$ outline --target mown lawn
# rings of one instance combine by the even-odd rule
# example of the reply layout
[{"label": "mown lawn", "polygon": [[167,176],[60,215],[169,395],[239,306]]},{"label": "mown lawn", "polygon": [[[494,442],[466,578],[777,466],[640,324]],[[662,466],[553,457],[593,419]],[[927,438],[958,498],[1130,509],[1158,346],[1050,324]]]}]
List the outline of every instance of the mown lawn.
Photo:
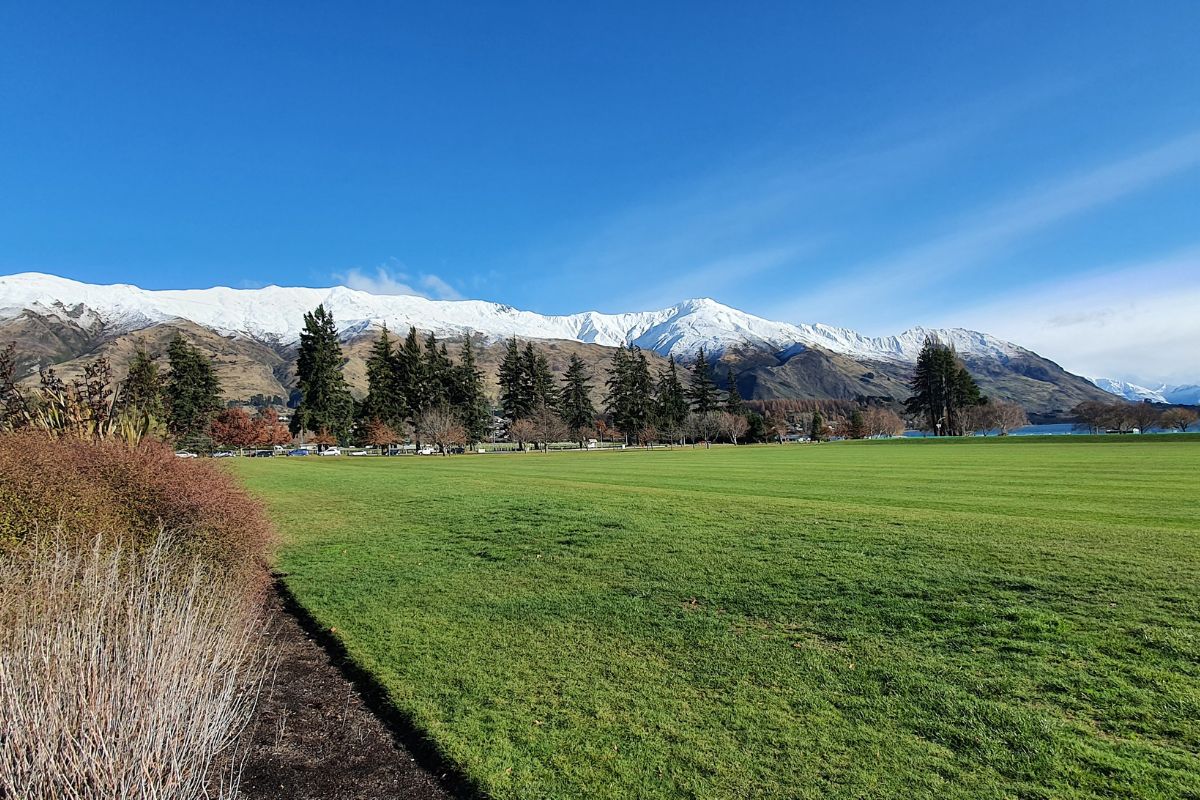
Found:
[{"label": "mown lawn", "polygon": [[1096,441],[1084,439],[824,444],[639,452],[535,454],[441,458],[244,460],[233,467],[266,499],[287,539],[278,564],[295,595],[389,691],[394,700],[480,788],[495,798],[1008,797],[1197,797],[1200,787],[1200,440],[1134,437]]}]

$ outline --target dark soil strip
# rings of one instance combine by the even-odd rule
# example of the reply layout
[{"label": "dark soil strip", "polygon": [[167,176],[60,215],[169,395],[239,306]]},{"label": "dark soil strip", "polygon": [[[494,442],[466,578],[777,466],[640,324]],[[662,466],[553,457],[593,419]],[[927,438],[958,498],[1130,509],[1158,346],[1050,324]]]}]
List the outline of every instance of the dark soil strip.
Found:
[{"label": "dark soil strip", "polygon": [[394,708],[377,682],[348,659],[342,646],[328,631],[321,629],[279,580],[269,610],[275,621],[274,631],[278,668],[273,686],[261,698],[251,747],[241,785],[241,796],[249,800],[436,800],[479,797],[467,781],[441,758],[433,746]]}]

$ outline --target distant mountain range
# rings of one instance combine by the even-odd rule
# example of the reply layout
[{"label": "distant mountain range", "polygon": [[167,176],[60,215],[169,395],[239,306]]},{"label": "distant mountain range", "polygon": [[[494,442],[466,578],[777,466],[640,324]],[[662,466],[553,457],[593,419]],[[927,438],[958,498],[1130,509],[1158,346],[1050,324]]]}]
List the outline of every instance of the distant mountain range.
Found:
[{"label": "distant mountain range", "polygon": [[509,337],[542,341],[565,362],[567,354],[576,352],[598,368],[618,345],[634,344],[653,354],[691,361],[703,347],[721,371],[732,370],[742,394],[748,398],[796,397],[846,399],[873,397],[897,403],[908,395],[906,384],[925,337],[931,333],[954,346],[987,394],[1020,402],[1035,416],[1059,418],[1078,402],[1108,396],[1093,383],[1016,344],[971,330],[913,328],[895,336],[869,338],[852,330],[820,324],[796,324],[766,320],[708,299],[689,300],[662,310],[614,314],[591,311],[563,316],[543,315],[481,300],[435,301],[413,296],[373,294],[344,287],[235,289],[227,288],[151,291],[128,285],[91,285],[37,272],[0,277],[0,342],[16,341],[27,372],[53,365],[66,375],[97,355],[107,355],[119,372],[137,346],[159,353],[174,332],[184,331],[215,358],[228,395],[238,398],[256,393],[286,396],[294,386],[294,355],[304,313],[323,303],[334,315],[347,348],[346,376],[359,392],[366,388],[362,357],[383,324],[402,334],[410,325],[451,341],[473,336],[484,350],[485,369],[491,360],[487,352]]},{"label": "distant mountain range", "polygon": [[1149,401],[1159,403],[1186,405],[1200,405],[1200,385],[1173,385],[1161,384],[1154,388],[1142,386],[1128,382],[1099,377],[1089,378],[1094,384],[1105,391],[1132,401]]}]

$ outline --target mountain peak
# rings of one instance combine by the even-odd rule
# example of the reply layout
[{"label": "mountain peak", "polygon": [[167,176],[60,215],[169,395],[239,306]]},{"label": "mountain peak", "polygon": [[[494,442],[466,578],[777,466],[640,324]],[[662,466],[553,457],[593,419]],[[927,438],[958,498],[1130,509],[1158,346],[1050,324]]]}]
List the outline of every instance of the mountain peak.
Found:
[{"label": "mountain peak", "polygon": [[324,303],[344,330],[359,330],[382,323],[397,331],[412,326],[446,336],[477,333],[494,340],[511,337],[571,340],[613,346],[632,344],[666,355],[693,357],[701,348],[718,355],[731,346],[754,346],[781,353],[797,345],[814,346],[868,360],[912,362],[927,332],[936,333],[963,352],[1007,356],[1021,349],[984,334],[961,329],[935,330],[915,327],[898,336],[871,338],[850,330],[822,324],[795,325],[754,316],[707,297],[692,298],[662,310],[613,314],[591,311],[554,317],[478,300],[442,301],[407,295],[377,295],[343,286],[316,288],[270,286],[259,289],[214,288],[181,290],[147,290],[127,284],[93,285],[32,271],[0,278],[0,316],[11,316],[23,310],[84,307],[111,330],[134,330],[167,320],[184,319],[229,334],[285,343],[297,340],[305,313]]}]

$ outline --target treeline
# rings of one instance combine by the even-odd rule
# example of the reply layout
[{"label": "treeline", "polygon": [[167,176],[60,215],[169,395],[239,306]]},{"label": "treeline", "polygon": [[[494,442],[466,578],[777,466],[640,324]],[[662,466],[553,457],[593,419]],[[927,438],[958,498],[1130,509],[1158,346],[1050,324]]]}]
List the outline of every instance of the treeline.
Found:
[{"label": "treeline", "polygon": [[733,381],[732,373],[727,373],[725,389],[718,388],[703,350],[684,381],[673,356],[657,374],[652,374],[646,354],[634,344],[615,349],[604,383],[603,409],[597,413],[592,401],[594,377],[579,357],[572,355],[560,385],[554,382],[545,358],[528,342],[522,350],[514,338],[508,343],[499,374],[501,411],[509,422],[509,437],[518,442],[536,444],[573,439],[582,445],[587,438],[620,439],[629,444],[647,445],[693,441],[712,441],[720,437],[734,443],[746,440],[762,440],[770,436],[764,416],[747,409]]},{"label": "treeline", "polygon": [[374,446],[388,446],[412,437],[445,449],[485,439],[492,415],[484,393],[482,373],[477,367],[471,337],[464,339],[456,364],[444,343],[440,343],[431,332],[422,346],[414,327],[403,342],[395,344],[386,326],[367,357],[368,394],[356,404],[342,373],[344,360],[333,315],[320,306],[313,312],[305,315],[297,366],[300,401],[289,423],[293,434],[311,431],[317,444],[345,443],[355,439]]},{"label": "treeline", "polygon": [[[65,382],[51,369],[42,370],[38,387],[24,390],[16,385],[14,346],[0,350],[0,430],[39,426],[104,437],[119,429],[123,438],[171,438],[186,447],[268,447],[287,444],[297,435],[319,445],[354,442],[381,447],[411,441],[447,451],[491,438],[537,447],[546,443],[595,439],[641,445],[726,441],[731,443],[901,435],[910,423],[938,435],[960,435],[979,431],[1005,433],[1029,423],[1019,404],[986,398],[953,349],[931,335],[922,346],[905,406],[908,420],[886,406],[834,400],[790,399],[743,401],[730,369],[718,380],[703,349],[688,369],[671,359],[654,371],[645,353],[635,345],[616,348],[604,376],[598,376],[575,354],[558,379],[544,354],[531,342],[508,341],[498,373],[498,397],[487,397],[472,337],[464,338],[455,355],[432,333],[421,339],[414,327],[400,341],[385,327],[366,358],[368,392],[361,401],[354,400],[342,371],[346,363],[333,316],[321,306],[304,317],[297,362],[298,404],[285,427],[271,397],[255,396],[253,415],[239,405],[225,403],[210,359],[178,334],[168,345],[165,370],[143,350],[135,355],[125,380],[115,390],[108,362],[101,358],[86,367],[81,378]],[[1195,412],[1115,400],[1110,403],[1084,403],[1073,410],[1081,425],[1094,431],[1146,429],[1157,426],[1185,431],[1197,423]]]},{"label": "treeline", "polygon": [[1071,410],[1077,421],[1077,427],[1095,433],[1104,433],[1108,431],[1127,433],[1137,430],[1143,432],[1155,428],[1185,432],[1200,423],[1200,415],[1190,409],[1177,407],[1162,409],[1149,402],[1131,402],[1118,399],[1110,402],[1100,401],[1084,401]]},{"label": "treeline", "polygon": [[865,438],[901,436],[907,427],[904,419],[891,408],[878,405],[861,405],[854,401],[805,399],[774,399],[749,401],[747,405],[765,416],[775,432],[782,436],[801,435],[813,439],[840,436],[846,438]]}]

